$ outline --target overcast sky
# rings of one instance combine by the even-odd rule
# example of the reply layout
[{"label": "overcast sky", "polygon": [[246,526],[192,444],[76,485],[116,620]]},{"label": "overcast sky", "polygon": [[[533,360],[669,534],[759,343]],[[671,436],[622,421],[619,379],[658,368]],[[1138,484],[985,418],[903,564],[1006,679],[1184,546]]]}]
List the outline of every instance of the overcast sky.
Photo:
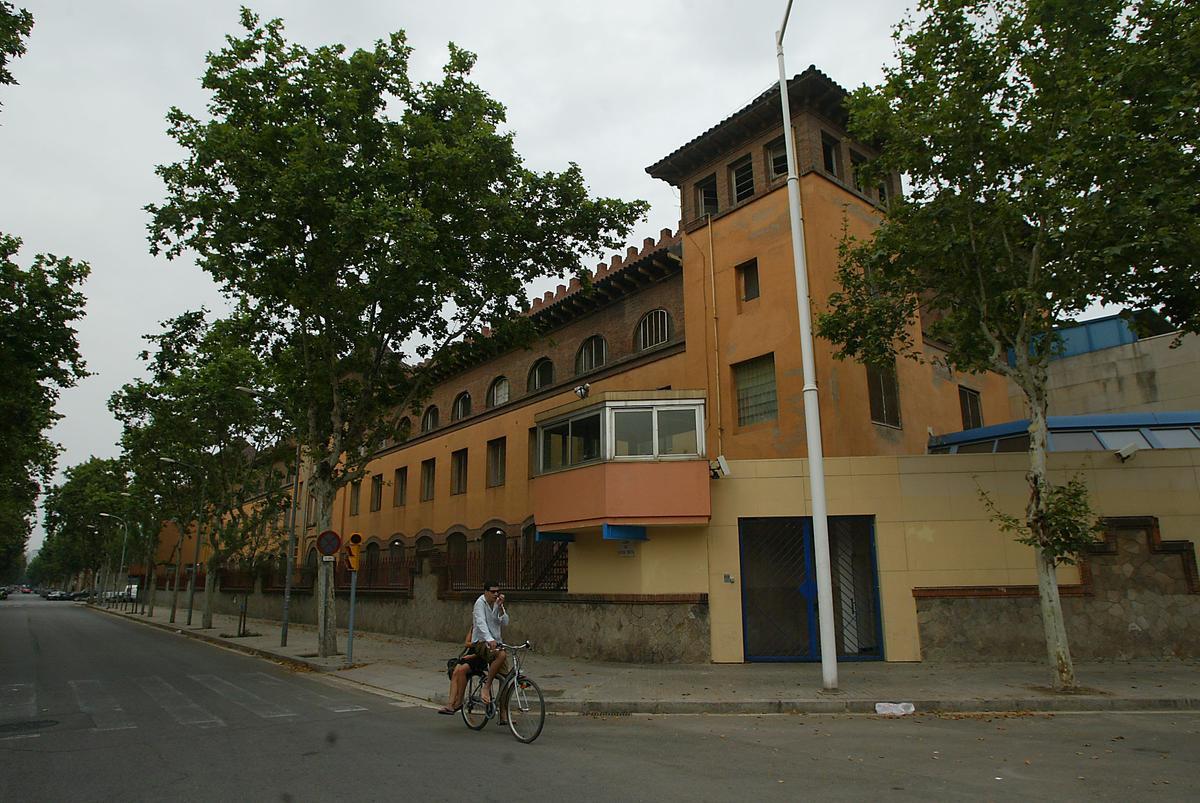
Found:
[{"label": "overcast sky", "polygon": [[[171,105],[201,116],[207,99],[200,86],[205,55],[238,30],[238,2],[154,0],[13,0],[36,17],[26,56],[9,64],[20,85],[0,89],[0,231],[23,238],[22,265],[42,251],[90,262],[87,316],[78,326],[83,356],[94,375],[63,393],[59,408],[65,417],[51,435],[65,447],[59,469],[94,456],[114,457],[120,429],[105,407],[110,394],[141,371],[137,355],[160,321],[202,305],[218,310],[224,305],[212,281],[191,263],[149,256],[143,207],[164,197],[153,167],[181,156],[165,133],[165,113]],[[738,109],[778,78],[773,39],[786,3],[782,0],[609,0],[599,3],[556,0],[440,3],[405,1],[315,0],[250,4],[263,17],[283,17],[289,39],[311,46],[340,41],[353,50],[403,28],[415,50],[411,68],[417,78],[437,78],[449,40],[479,55],[474,79],[506,107],[519,151],[533,169],[562,169],[569,160],[579,163],[594,194],[650,201],[650,216],[630,238],[633,244],[679,222],[678,197],[666,183],[648,178],[643,169]],[[793,9],[786,49],[789,75],[813,63],[846,88],[877,82],[892,53],[891,29],[911,3],[906,0],[863,0],[829,4],[800,0]],[[29,547],[41,545],[40,524]]]}]

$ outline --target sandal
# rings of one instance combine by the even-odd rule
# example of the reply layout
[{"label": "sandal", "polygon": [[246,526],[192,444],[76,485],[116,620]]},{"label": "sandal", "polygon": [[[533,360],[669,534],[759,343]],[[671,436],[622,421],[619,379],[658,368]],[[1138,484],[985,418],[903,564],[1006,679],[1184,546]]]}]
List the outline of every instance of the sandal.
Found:
[{"label": "sandal", "polygon": [[437,714],[448,715],[453,715],[461,710],[461,705],[456,708],[450,708],[449,706],[445,706],[437,710]]}]

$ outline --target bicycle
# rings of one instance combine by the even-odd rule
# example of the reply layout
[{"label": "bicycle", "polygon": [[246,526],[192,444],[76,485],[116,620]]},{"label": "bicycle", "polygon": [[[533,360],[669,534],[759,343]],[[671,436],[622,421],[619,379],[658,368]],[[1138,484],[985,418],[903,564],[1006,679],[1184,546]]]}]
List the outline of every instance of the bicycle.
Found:
[{"label": "bicycle", "polygon": [[473,673],[468,679],[461,710],[464,723],[473,730],[482,730],[502,706],[507,717],[507,723],[515,738],[524,743],[532,743],[540,734],[545,722],[545,703],[540,687],[522,671],[520,654],[522,650],[533,650],[531,642],[527,641],[519,646],[500,643],[499,647],[507,651],[512,661],[512,669],[501,679],[499,696],[492,695],[493,704],[485,703],[482,697],[483,684],[486,674]]}]

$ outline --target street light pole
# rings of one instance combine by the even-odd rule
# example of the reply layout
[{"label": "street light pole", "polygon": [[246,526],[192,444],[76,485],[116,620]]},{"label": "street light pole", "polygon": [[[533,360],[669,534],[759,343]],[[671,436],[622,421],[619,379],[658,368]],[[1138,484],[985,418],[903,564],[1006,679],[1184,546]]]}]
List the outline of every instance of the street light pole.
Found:
[{"label": "street light pole", "polygon": [[788,169],[787,181],[791,235],[798,308],[803,377],[803,393],[815,556],[823,687],[827,690],[837,690],[838,677],[824,470],[820,420],[811,319],[810,300],[798,173],[791,119],[783,46],[783,40],[793,1],[788,0],[782,23],[775,36],[778,66],[784,137]]},{"label": "street light pole", "polygon": [[[296,443],[295,468],[293,476],[291,503],[289,507],[288,534],[288,544],[285,562],[284,590],[280,642],[280,646],[287,646],[290,606],[298,540],[296,525],[302,453],[298,430],[295,437]],[[271,398],[277,402],[275,397],[245,386],[237,386],[234,390],[259,398]]]},{"label": "street light pole", "polygon": [[128,529],[127,523],[124,518],[110,513],[101,512],[99,515],[106,518],[116,519],[121,523],[123,530],[122,551],[121,555],[119,572],[118,576],[124,578],[123,581],[127,587],[127,575],[125,571],[125,564]]}]

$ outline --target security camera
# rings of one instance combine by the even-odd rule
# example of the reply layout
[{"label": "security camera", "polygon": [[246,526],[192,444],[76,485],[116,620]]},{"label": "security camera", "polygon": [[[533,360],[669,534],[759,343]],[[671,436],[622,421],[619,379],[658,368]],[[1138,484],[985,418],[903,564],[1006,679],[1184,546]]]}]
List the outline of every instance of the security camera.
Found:
[{"label": "security camera", "polygon": [[1114,452],[1114,455],[1123,463],[1132,458],[1140,448],[1136,443],[1130,442]]},{"label": "security camera", "polygon": [[584,384],[577,386],[573,389],[574,393],[581,399],[587,398],[590,391],[590,383],[584,383]]},{"label": "security camera", "polygon": [[723,455],[719,455],[716,460],[710,463],[710,473],[713,479],[727,478],[732,474],[728,463]]}]

